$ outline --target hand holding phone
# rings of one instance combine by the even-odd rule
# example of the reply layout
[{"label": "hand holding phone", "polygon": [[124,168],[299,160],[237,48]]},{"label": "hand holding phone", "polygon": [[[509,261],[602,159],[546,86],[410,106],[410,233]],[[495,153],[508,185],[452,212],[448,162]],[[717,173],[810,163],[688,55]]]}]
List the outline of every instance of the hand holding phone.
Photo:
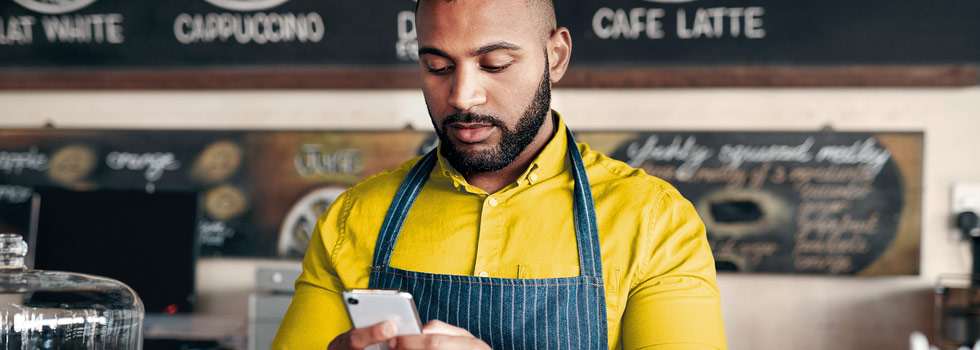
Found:
[{"label": "hand holding phone", "polygon": [[[412,296],[408,293],[392,290],[352,290],[343,293],[344,302],[351,320],[355,328],[331,342],[328,350],[366,349],[376,350],[383,349],[388,350],[388,341],[397,341],[398,348],[424,348],[434,343],[441,344],[440,349],[478,349],[491,350],[489,346],[466,330],[434,319],[422,327]],[[432,338],[439,338],[435,343]]]},{"label": "hand holding phone", "polygon": [[[343,292],[344,302],[353,325],[355,329],[361,329],[371,327],[386,321],[393,322],[397,330],[396,335],[404,335],[421,334],[421,323],[411,294],[394,290],[360,289]],[[368,349],[388,350],[387,342],[382,342],[368,347]]]}]

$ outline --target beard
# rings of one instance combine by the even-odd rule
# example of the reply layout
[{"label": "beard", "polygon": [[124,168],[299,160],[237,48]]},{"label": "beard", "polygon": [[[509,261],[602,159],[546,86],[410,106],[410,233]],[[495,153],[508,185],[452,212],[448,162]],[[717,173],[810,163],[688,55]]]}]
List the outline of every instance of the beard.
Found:
[{"label": "beard", "polygon": [[[457,171],[464,174],[496,171],[502,169],[513,162],[527,147],[538,133],[544,122],[550,110],[551,94],[550,75],[546,58],[546,65],[541,81],[533,99],[513,129],[509,128],[498,118],[490,115],[476,114],[461,111],[448,116],[441,122],[441,128],[434,126],[440,140],[441,153]],[[458,149],[448,137],[446,130],[452,124],[457,122],[468,123],[484,123],[493,125],[501,131],[501,141],[489,149],[469,151]]]}]

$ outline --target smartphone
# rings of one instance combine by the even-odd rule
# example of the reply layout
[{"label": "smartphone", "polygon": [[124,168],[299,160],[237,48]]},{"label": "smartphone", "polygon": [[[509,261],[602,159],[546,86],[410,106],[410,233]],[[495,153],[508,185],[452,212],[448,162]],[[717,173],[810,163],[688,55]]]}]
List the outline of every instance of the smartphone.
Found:
[{"label": "smartphone", "polygon": [[[354,289],[342,293],[348,313],[354,327],[359,328],[368,327],[384,321],[393,321],[397,327],[397,335],[421,334],[421,322],[412,295],[406,292],[395,290],[371,289]],[[377,349],[388,350],[387,342],[371,345],[368,349]]]}]

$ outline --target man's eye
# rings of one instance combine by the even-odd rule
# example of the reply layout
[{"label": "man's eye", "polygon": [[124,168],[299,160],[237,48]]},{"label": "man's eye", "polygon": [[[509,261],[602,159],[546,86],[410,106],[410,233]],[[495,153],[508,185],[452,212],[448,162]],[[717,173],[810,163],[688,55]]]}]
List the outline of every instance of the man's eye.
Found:
[{"label": "man's eye", "polygon": [[440,68],[436,68],[428,67],[427,69],[429,73],[438,74],[440,74],[448,72],[451,68],[451,66],[447,66],[445,67]]},{"label": "man's eye", "polygon": [[498,72],[503,70],[509,67],[510,66],[509,62],[508,64],[498,66],[490,65],[486,65],[482,66],[483,69],[487,71],[494,72]]}]

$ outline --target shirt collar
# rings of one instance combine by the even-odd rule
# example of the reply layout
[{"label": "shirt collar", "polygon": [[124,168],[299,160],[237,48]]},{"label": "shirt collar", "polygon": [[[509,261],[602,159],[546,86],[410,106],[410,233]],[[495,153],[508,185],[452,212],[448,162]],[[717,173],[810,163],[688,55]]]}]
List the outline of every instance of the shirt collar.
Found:
[{"label": "shirt collar", "polygon": [[[552,116],[555,127],[555,132],[551,139],[529,165],[527,169],[518,177],[515,184],[504,188],[506,190],[514,186],[521,187],[538,183],[556,176],[564,172],[565,168],[565,158],[568,139],[566,133],[566,127],[561,117],[557,111],[552,110]],[[462,188],[473,193],[486,194],[482,190],[467,183],[465,179],[441,154],[442,142],[437,147],[438,160],[440,167],[438,176],[450,179],[457,189]]]}]

